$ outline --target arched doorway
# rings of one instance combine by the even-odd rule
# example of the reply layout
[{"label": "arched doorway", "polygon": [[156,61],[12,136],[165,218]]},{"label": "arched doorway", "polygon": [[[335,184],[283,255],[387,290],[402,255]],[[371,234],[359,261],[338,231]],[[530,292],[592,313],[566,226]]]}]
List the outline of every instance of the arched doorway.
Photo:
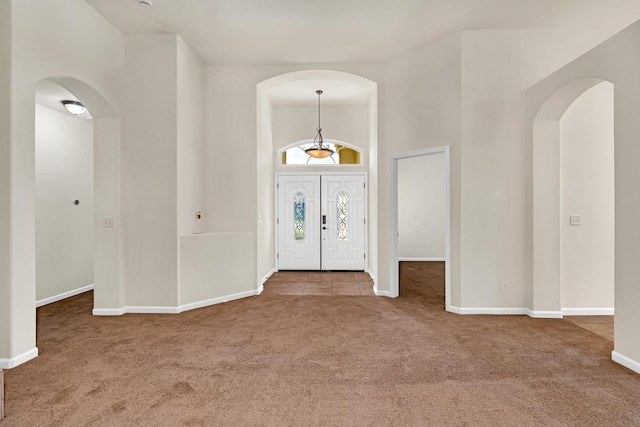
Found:
[{"label": "arched doorway", "polygon": [[[369,209],[368,224],[369,236],[368,247],[369,273],[375,279],[377,271],[377,194],[375,190],[377,185],[377,83],[362,77],[348,73],[330,70],[309,70],[283,74],[264,81],[257,85],[257,198],[257,288],[259,289],[275,268],[275,172],[275,166],[282,163],[278,155],[278,147],[274,146],[273,129],[273,98],[280,96],[283,88],[296,93],[305,94],[309,93],[314,104],[317,100],[315,93],[318,84],[331,84],[350,88],[352,90],[343,92],[345,97],[354,96],[361,97],[366,106],[367,138],[365,142],[367,155],[362,165],[363,169],[369,173],[368,198]],[[312,134],[314,123],[310,123]],[[324,97],[332,91],[325,91]]]},{"label": "arched doorway", "polygon": [[[93,125],[93,169],[93,188],[87,190],[87,194],[93,193],[93,262],[94,308],[122,306],[124,296],[123,283],[122,247],[121,249],[122,234],[120,204],[120,152],[122,147],[121,136],[121,121],[116,112],[100,93],[83,81],[67,76],[54,76],[41,80],[36,86],[36,91],[45,86],[62,88],[61,93],[71,94],[74,99],[82,103],[91,114]],[[84,200],[77,199],[80,207]],[[58,102],[61,100],[54,99],[50,102]],[[69,203],[75,203],[74,199]]]},{"label": "arched doorway", "polygon": [[561,231],[559,226],[561,217],[560,192],[560,120],[571,104],[587,91],[606,80],[598,78],[581,78],[568,83],[559,89],[546,100],[535,116],[533,124],[533,250],[532,317],[562,317]]}]

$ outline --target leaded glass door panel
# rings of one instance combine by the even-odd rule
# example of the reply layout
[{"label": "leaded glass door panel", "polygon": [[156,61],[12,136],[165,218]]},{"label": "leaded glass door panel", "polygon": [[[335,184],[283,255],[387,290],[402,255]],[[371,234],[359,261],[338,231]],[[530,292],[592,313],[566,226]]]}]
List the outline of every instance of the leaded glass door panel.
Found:
[{"label": "leaded glass door panel", "polygon": [[320,176],[280,176],[278,180],[278,269],[283,270],[321,270],[321,250],[319,218],[320,208]]},{"label": "leaded glass door panel", "polygon": [[322,175],[321,182],[322,249],[322,270],[364,270],[365,264],[364,256],[365,252],[365,184],[363,175]]}]

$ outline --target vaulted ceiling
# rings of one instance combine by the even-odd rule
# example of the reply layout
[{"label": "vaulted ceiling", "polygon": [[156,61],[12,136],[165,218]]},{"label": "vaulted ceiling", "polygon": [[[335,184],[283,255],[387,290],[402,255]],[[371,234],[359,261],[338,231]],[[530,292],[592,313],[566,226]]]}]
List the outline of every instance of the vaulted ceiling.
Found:
[{"label": "vaulted ceiling", "polygon": [[203,60],[206,64],[350,63],[378,62],[386,60],[450,33],[464,29],[591,28],[619,30],[640,18],[640,2],[636,0],[163,0],[152,0],[153,6],[150,10],[139,6],[137,0],[85,0],[125,34],[179,33]]}]

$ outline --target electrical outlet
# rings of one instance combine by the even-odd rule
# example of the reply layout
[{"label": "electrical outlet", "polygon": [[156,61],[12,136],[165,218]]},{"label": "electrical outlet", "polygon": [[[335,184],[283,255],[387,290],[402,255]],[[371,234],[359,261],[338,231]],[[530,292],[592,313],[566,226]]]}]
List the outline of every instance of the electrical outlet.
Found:
[{"label": "electrical outlet", "polygon": [[573,226],[581,226],[581,216],[579,215],[570,215],[570,225]]},{"label": "electrical outlet", "polygon": [[103,218],[103,228],[113,228],[114,226],[114,219],[112,218]]},{"label": "electrical outlet", "polygon": [[507,281],[502,281],[500,284],[500,290],[503,294],[504,293],[508,292],[508,285]]}]

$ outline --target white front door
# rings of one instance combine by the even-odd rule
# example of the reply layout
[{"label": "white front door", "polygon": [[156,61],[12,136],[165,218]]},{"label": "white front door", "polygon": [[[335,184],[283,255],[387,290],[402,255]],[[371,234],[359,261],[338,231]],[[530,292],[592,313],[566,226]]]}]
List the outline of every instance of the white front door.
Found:
[{"label": "white front door", "polygon": [[365,270],[365,208],[364,175],[296,175],[296,176],[278,176],[278,270]]},{"label": "white front door", "polygon": [[365,264],[365,189],[364,176],[360,175],[329,175],[321,177],[321,189],[322,253],[322,270],[364,270]]},{"label": "white front door", "polygon": [[320,207],[320,176],[280,176],[278,180],[278,240],[279,244],[278,255],[278,268],[284,270],[320,270],[321,262],[319,215]]}]

